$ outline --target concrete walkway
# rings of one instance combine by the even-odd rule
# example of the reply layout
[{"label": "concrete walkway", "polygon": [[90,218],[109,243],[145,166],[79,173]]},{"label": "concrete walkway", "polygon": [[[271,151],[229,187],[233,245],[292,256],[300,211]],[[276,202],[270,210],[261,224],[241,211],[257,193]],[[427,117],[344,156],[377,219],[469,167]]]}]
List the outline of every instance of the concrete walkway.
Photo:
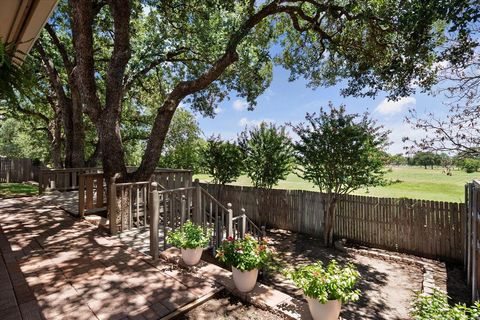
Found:
[{"label": "concrete walkway", "polygon": [[191,276],[185,276],[166,263],[153,265],[147,257],[123,244],[119,239],[102,235],[97,228],[86,222],[74,219],[62,210],[32,197],[0,200],[0,300],[0,319],[157,319],[173,314],[180,309],[204,300],[222,287],[210,279]]}]

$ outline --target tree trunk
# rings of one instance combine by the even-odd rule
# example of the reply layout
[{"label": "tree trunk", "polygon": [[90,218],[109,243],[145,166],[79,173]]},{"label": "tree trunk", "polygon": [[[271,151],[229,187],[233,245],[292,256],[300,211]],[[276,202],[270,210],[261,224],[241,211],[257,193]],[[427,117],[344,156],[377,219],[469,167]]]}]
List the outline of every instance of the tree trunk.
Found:
[{"label": "tree trunk", "polygon": [[50,129],[51,135],[51,143],[52,141],[51,155],[52,161],[54,168],[62,168],[62,139],[61,132],[62,124],[61,126],[62,120],[60,114],[55,114],[55,117],[52,122],[51,131]]},{"label": "tree trunk", "polygon": [[325,201],[324,210],[324,245],[329,247],[333,247],[333,236],[335,220],[335,211],[336,207],[337,199],[335,195],[327,195],[327,201]]},{"label": "tree trunk", "polygon": [[102,151],[100,146],[100,142],[99,140],[96,144],[95,149],[93,153],[85,163],[86,167],[96,167],[98,166],[102,156]]},{"label": "tree trunk", "polygon": [[121,174],[120,181],[124,181],[128,179],[124,156],[122,141],[120,131],[119,119],[106,110],[105,110],[97,121],[96,126],[99,137],[100,149],[103,150],[108,150],[108,152],[102,152],[103,171],[107,179],[109,179],[117,173]]},{"label": "tree trunk", "polygon": [[75,85],[72,82],[70,85],[72,91],[71,106],[72,110],[71,111],[72,120],[71,118],[72,131],[71,134],[72,136],[71,141],[72,145],[70,149],[71,151],[71,163],[72,167],[85,167],[85,132],[83,120],[83,112],[77,89]]}]

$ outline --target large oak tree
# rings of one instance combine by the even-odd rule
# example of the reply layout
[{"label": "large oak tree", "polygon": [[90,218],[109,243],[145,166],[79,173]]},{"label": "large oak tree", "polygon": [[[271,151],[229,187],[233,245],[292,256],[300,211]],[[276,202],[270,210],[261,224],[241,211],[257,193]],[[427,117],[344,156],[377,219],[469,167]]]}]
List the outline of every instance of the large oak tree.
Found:
[{"label": "large oak tree", "polygon": [[[70,0],[71,31],[75,56],[73,60],[72,76],[78,88],[83,109],[96,126],[101,148],[109,151],[103,153],[103,165],[105,173],[110,176],[118,172],[127,180],[147,180],[157,164],[172,117],[181,101],[189,102],[193,108],[207,115],[213,115],[214,106],[234,90],[254,107],[256,98],[269,86],[273,63],[278,63],[291,71],[291,78],[306,77],[312,86],[332,85],[343,79],[349,79],[344,94],[373,95],[380,90],[388,91],[393,98],[409,94],[414,90],[413,82],[428,88],[432,78],[431,66],[435,59],[435,49],[440,43],[443,28],[441,22],[447,22],[464,14],[470,1],[399,1],[395,0],[367,1],[270,0],[259,3],[255,1],[175,0],[170,1]],[[135,172],[127,173],[121,131],[123,103],[133,86],[153,76],[159,77],[158,90],[160,97],[155,117],[140,166]],[[276,55],[272,55],[272,46],[281,51]]]}]

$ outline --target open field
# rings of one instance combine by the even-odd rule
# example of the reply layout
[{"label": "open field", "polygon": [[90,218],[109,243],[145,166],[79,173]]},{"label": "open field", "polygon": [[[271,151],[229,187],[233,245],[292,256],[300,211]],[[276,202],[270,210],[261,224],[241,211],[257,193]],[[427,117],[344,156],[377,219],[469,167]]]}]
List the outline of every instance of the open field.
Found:
[{"label": "open field", "polygon": [[[465,183],[480,177],[480,173],[468,173],[458,170],[452,170],[452,176],[445,175],[442,168],[426,169],[422,167],[411,167],[392,167],[392,171],[387,173],[386,177],[391,183],[386,186],[371,188],[368,190],[362,189],[353,194],[383,197],[391,197],[398,198],[402,197],[418,199],[442,201],[455,202],[464,202],[464,187]],[[286,180],[282,180],[275,188],[282,189],[292,189],[318,191],[312,184],[300,178],[294,174],[290,174]],[[247,176],[241,176],[233,185],[240,185],[251,186],[251,183]],[[203,181],[208,182],[212,180],[208,175],[202,174],[193,176]]]}]

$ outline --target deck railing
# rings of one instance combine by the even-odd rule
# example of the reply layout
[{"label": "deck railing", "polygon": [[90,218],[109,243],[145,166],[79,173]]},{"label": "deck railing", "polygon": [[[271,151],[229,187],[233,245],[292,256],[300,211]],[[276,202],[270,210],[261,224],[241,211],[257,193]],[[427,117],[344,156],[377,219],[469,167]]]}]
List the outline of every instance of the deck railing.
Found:
[{"label": "deck railing", "polygon": [[79,187],[79,175],[87,173],[101,173],[103,169],[99,168],[68,168],[66,169],[41,169],[39,176],[39,193],[42,193],[46,190],[51,190],[66,191],[77,190]]},{"label": "deck railing", "polygon": [[167,244],[165,240],[166,236],[177,229],[187,220],[191,220],[195,223],[207,228],[211,228],[214,230],[210,245],[214,249],[219,246],[222,241],[228,237],[243,238],[247,232],[251,234],[255,237],[260,238],[265,237],[265,229],[257,227],[247,216],[243,209],[239,216],[235,216],[230,203],[226,207],[200,186],[198,180],[196,180],[193,187],[180,188],[174,189],[160,190],[159,186],[156,182],[151,183],[149,196],[150,240],[150,250],[154,259],[158,258],[159,248],[159,228],[162,228],[163,238],[163,249],[167,249]]},{"label": "deck railing", "polygon": [[90,213],[96,210],[101,210],[107,208],[106,184],[104,180],[104,176],[103,173],[86,173],[78,175],[79,183],[79,215],[82,219],[86,213]]}]

